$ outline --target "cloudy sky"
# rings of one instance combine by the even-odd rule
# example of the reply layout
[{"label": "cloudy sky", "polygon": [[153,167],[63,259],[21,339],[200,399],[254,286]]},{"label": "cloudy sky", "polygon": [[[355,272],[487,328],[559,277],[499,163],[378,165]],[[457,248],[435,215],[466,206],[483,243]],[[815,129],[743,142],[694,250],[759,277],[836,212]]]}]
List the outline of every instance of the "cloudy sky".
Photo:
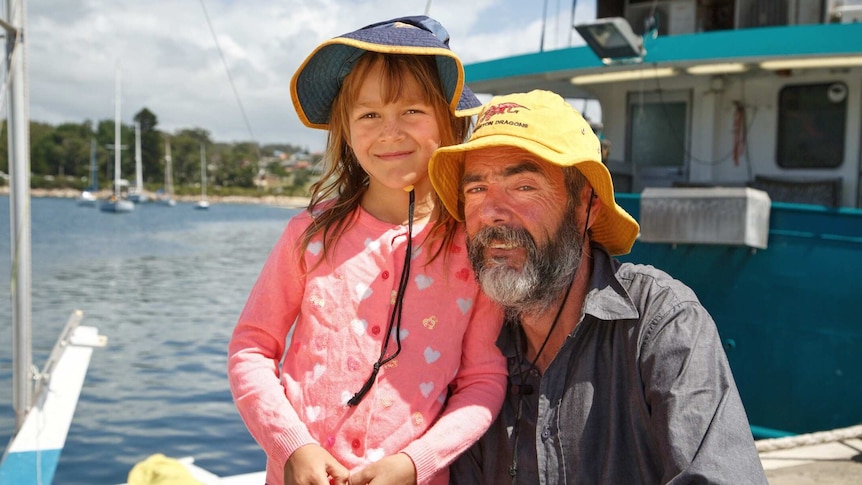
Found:
[{"label": "cloudy sky", "polygon": [[[423,14],[430,3],[425,0],[29,0],[27,13],[31,119],[53,124],[114,119],[116,65],[121,73],[122,122],[130,124],[135,113],[145,107],[157,115],[160,130],[171,132],[183,128],[204,128],[215,141],[227,142],[253,140],[263,143],[289,143],[317,151],[323,149],[325,132],[305,128],[298,120],[289,97],[289,80],[301,62],[319,42],[371,23],[399,16]],[[573,2],[558,0],[536,1],[514,0],[431,0],[429,13],[446,27],[452,38],[450,46],[466,63],[537,51],[542,37],[543,5],[548,3],[544,44],[547,51],[582,43],[577,34],[568,33]],[[576,21],[595,18],[595,2],[581,0],[575,9]]]}]

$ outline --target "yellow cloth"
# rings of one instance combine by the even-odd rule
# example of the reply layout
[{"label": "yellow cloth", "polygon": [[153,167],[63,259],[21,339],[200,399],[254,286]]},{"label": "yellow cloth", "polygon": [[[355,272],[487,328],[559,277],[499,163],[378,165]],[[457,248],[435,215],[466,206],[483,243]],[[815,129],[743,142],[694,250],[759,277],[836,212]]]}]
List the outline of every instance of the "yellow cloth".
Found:
[{"label": "yellow cloth", "polygon": [[130,470],[128,477],[128,485],[202,485],[181,462],[175,459],[167,457],[161,453],[157,453],[138,463]]}]

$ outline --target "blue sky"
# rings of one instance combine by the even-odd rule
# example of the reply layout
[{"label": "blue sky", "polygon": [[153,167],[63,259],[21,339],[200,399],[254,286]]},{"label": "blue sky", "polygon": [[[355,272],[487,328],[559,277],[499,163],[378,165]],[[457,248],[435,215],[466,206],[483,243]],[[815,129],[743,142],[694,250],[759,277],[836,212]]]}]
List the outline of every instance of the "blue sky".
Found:
[{"label": "blue sky", "polygon": [[[157,115],[162,131],[196,127],[207,129],[214,140],[227,142],[254,139],[262,143],[290,143],[319,151],[325,143],[325,132],[303,128],[295,114],[289,96],[289,79],[305,56],[321,41],[383,19],[425,13],[429,0],[70,0],[28,1],[28,53],[31,119],[52,123],[114,119],[114,71],[118,64],[122,73],[122,122],[131,124],[133,115],[145,106]],[[452,38],[450,46],[467,63],[540,50],[544,2],[519,0],[431,0],[429,13],[446,27]],[[548,0],[544,46],[548,50],[583,44],[577,34],[569,31],[572,2],[560,0]],[[595,1],[579,1],[576,10],[576,22],[595,18]],[[246,124],[223,63],[227,66],[248,120]],[[204,13],[204,5],[218,42],[214,39]]]}]

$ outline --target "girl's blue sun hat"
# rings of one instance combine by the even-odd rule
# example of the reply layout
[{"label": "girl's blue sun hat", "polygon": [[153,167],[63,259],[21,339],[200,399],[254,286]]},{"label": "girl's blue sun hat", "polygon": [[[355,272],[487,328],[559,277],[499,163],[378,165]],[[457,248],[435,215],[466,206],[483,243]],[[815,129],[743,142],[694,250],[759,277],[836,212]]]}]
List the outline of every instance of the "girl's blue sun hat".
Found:
[{"label": "girl's blue sun hat", "polygon": [[438,21],[426,16],[412,16],[394,19],[370,25],[326,41],[316,48],[303,62],[291,80],[291,97],[300,120],[309,128],[328,129],[331,108],[345,78],[351,71],[356,61],[367,51],[389,54],[434,55],[443,88],[452,112],[459,116],[469,116],[476,113],[482,104],[464,82],[464,70],[460,59],[448,48],[449,34]]}]

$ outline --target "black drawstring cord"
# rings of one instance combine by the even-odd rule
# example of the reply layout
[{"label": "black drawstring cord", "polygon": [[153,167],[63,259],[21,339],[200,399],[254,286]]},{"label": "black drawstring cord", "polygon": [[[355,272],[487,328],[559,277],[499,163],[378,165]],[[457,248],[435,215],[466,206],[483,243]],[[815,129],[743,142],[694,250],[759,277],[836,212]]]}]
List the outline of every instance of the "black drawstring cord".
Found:
[{"label": "black drawstring cord", "polygon": [[[524,393],[531,394],[532,392],[523,392],[527,388],[521,365],[523,360],[520,351],[521,346],[519,329],[514,329],[516,358],[518,362],[518,371],[521,383],[519,387],[517,411],[515,421],[513,425],[513,439],[512,462],[508,469],[508,473],[512,480],[513,485],[517,483],[518,462],[517,457],[518,451],[517,447],[519,437],[520,421],[522,418],[522,401]],[[558,322],[573,285],[574,274],[572,280],[569,284],[564,297],[553,322],[543,342],[531,363],[530,368],[534,368],[548,341]],[[585,221],[585,225],[581,240],[581,249],[583,252],[583,246],[586,240],[587,231],[593,199],[596,198],[594,189],[591,189]]]},{"label": "black drawstring cord", "polygon": [[[409,280],[410,266],[412,255],[412,233],[415,203],[415,192],[411,185],[409,189],[408,235],[405,259],[397,293],[396,300],[382,345],[380,356],[373,366],[372,373],[361,388],[348,402],[348,406],[355,406],[359,404],[373,385],[379,372],[380,368],[397,357],[402,349],[401,342],[401,321],[404,295]],[[395,329],[395,339],[397,347],[394,353],[386,358],[386,354],[393,329]]]}]

